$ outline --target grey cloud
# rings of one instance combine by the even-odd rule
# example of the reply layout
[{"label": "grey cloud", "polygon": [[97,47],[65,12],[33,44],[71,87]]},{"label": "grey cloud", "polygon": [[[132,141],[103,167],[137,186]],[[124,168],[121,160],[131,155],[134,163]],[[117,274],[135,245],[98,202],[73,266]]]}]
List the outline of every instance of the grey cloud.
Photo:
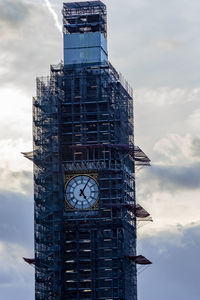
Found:
[{"label": "grey cloud", "polygon": [[[118,70],[124,73],[128,80],[137,87],[142,86],[169,86],[173,87],[192,86],[199,86],[199,56],[200,44],[198,40],[199,17],[197,13],[200,7],[199,1],[194,0],[192,4],[185,1],[181,2],[179,0],[163,2],[159,0],[149,2],[144,0],[141,5],[130,0],[127,0],[126,5],[122,6],[120,1],[112,0],[107,1],[108,9],[108,40],[110,47],[110,59]],[[59,31],[56,28],[53,20],[47,9],[41,3],[41,1],[30,1],[26,3],[29,14],[21,25],[22,31],[22,38],[4,43],[0,56],[4,55],[3,65],[7,68],[0,81],[5,84],[11,83],[30,90],[33,92],[35,84],[35,75],[44,75],[48,73],[49,64],[59,62],[62,57],[62,42]],[[61,22],[62,17],[60,11],[62,7],[62,1],[53,1],[54,7],[58,13]]]},{"label": "grey cloud", "polygon": [[198,164],[194,164],[190,166],[185,166],[161,167],[157,167],[153,168],[152,172],[158,180],[160,180],[159,184],[161,189],[175,188],[188,189],[193,189],[200,188],[200,165]]},{"label": "grey cloud", "polygon": [[20,300],[21,299],[33,299],[34,283],[34,270],[29,266],[24,263],[22,257],[24,254],[28,252],[27,249],[21,247],[13,243],[1,243],[0,256],[0,262],[1,266],[0,271],[0,281],[1,299],[9,300],[14,299]]},{"label": "grey cloud", "polygon": [[[14,283],[15,283],[16,279],[16,274],[12,273],[14,272],[11,272],[10,268],[9,270],[2,270],[1,268],[0,275],[0,286],[5,285],[10,285]],[[12,269],[12,266],[11,267]]]},{"label": "grey cloud", "polygon": [[[187,101],[195,90],[191,89],[189,94],[183,92],[182,96],[180,97],[178,103],[175,99],[176,95],[175,89],[164,89],[156,94],[156,92],[151,94],[151,93],[147,88],[147,95],[143,94],[140,89],[136,89],[135,96],[135,134],[137,143],[150,157],[152,161],[156,161],[163,160],[163,156],[159,156],[158,151],[154,151],[154,147],[161,139],[166,138],[170,135],[174,135],[176,134],[183,138],[190,134],[192,140],[195,135],[198,139],[199,134],[198,127],[194,130],[189,127],[187,123],[188,117],[190,115],[195,111],[199,109],[199,97],[192,100],[191,102]],[[171,101],[174,97],[174,104],[173,102],[169,105],[157,105],[156,101],[157,102]],[[146,102],[144,104],[142,98],[146,98]],[[179,156],[182,151],[180,147],[179,152]],[[170,98],[170,94],[174,94],[174,96]],[[191,153],[193,150],[188,149]],[[148,104],[147,98],[149,98],[149,102]],[[185,160],[189,160],[186,157]],[[186,146],[187,148],[191,145]]]},{"label": "grey cloud", "polygon": [[199,278],[200,274],[199,267],[200,230],[200,225],[193,226],[188,228],[180,227],[176,233],[172,234],[165,232],[161,232],[159,236],[148,238],[139,239],[139,245],[138,252],[143,254],[153,262],[152,266],[140,275],[138,279],[139,287],[139,300],[149,299],[152,300],[156,299],[169,300],[167,299],[186,300],[190,299],[194,300],[198,300],[200,295]]},{"label": "grey cloud", "polygon": [[33,202],[32,195],[25,195],[18,193],[6,192],[0,191],[0,241],[3,242],[15,243],[26,247],[33,248]]},{"label": "grey cloud", "polygon": [[139,86],[153,87],[160,86],[180,87],[187,86],[199,86],[199,68],[200,64],[198,59],[200,47],[199,41],[196,37],[198,36],[199,18],[197,13],[200,7],[199,1],[188,2],[176,0],[163,2],[159,0],[153,1],[143,1],[142,7],[135,7],[134,1],[127,1],[123,7],[115,5],[116,0],[110,1],[109,9],[111,17],[109,34],[110,38],[111,51],[114,61],[118,63],[120,69],[136,87]]},{"label": "grey cloud", "polygon": [[[12,286],[5,287],[1,287],[1,295],[2,299],[7,300],[14,300],[12,299],[19,300],[25,300],[30,299],[28,300],[33,300],[35,299],[34,294],[34,280],[32,279],[32,281],[33,282],[26,282],[26,284],[22,285],[20,284]],[[32,277],[33,279],[34,277],[34,275],[32,273]],[[27,273],[26,276],[27,278]]]},{"label": "grey cloud", "polygon": [[200,157],[200,138],[197,138],[197,137],[193,139],[192,142],[191,148],[192,154],[194,157]]},{"label": "grey cloud", "polygon": [[0,192],[8,191],[15,192],[17,191],[23,195],[28,195],[32,192],[33,184],[33,176],[32,172],[26,171],[20,171],[16,172],[1,168],[0,171]]},{"label": "grey cloud", "polygon": [[[21,88],[28,93],[31,99],[31,94],[35,94],[35,76],[48,75],[49,71],[49,64],[59,62],[62,57],[61,55],[62,43],[59,32],[55,27],[54,22],[48,11],[40,0],[40,3],[26,2],[22,2],[19,6],[23,4],[24,10],[24,18],[19,18],[20,26],[20,30],[16,30],[14,34],[11,30],[4,38],[0,52],[1,64],[4,68],[0,74],[1,84],[5,86]],[[12,23],[14,21],[7,21]]]},{"label": "grey cloud", "polygon": [[1,0],[0,3],[0,31],[3,30],[7,31],[6,30],[6,29],[11,28],[14,30],[18,30],[19,28],[23,23],[25,19],[27,19],[30,13],[30,8],[28,5],[21,1],[15,0]]},{"label": "grey cloud", "polygon": [[[33,248],[33,201],[32,178],[32,173],[27,171],[17,172],[10,172],[7,174],[1,170],[0,172],[1,176],[7,176],[8,185],[10,186],[9,191],[3,190],[3,187],[1,187],[0,192],[0,242],[13,243],[26,246],[26,247]],[[22,192],[14,192],[15,188],[15,184],[21,186],[17,190]],[[13,190],[11,189],[13,184]],[[7,187],[4,188],[7,189]]]},{"label": "grey cloud", "polygon": [[10,175],[11,181],[13,177],[13,180],[17,179],[20,183],[21,189],[26,195],[30,195],[31,191],[32,193],[33,182],[32,184],[33,179],[33,175],[32,172],[26,171],[23,171],[19,172],[11,172]]},{"label": "grey cloud", "polygon": [[[24,299],[34,299],[34,271],[30,266],[26,265],[22,258],[24,256],[32,256],[34,247],[33,239],[34,235],[33,228],[33,206],[32,183],[32,173],[24,171],[22,172],[7,172],[8,180],[8,184],[11,186],[9,191],[3,190],[1,186],[0,193],[0,266],[1,264],[0,273],[0,279],[1,299],[10,300],[14,298],[17,300]],[[21,192],[16,192],[12,191],[12,182],[14,186],[16,182],[20,184],[21,188]],[[5,172],[0,171],[1,176],[5,176]]]},{"label": "grey cloud", "polygon": [[200,188],[200,163],[195,163],[197,164],[192,164],[188,166],[161,166],[155,165],[148,169],[144,171],[142,175],[138,179],[138,184],[142,186],[146,183],[152,190],[173,192],[177,190],[182,189],[182,190],[187,189],[192,190]]}]

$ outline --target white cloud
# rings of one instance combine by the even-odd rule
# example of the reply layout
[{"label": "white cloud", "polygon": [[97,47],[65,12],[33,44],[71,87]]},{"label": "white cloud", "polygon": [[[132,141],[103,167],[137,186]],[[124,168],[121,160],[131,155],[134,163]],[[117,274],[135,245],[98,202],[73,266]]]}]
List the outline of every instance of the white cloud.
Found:
[{"label": "white cloud", "polygon": [[9,87],[0,89],[1,108],[0,113],[1,124],[0,139],[17,139],[22,138],[26,141],[31,138],[31,121],[32,101],[31,97],[29,98],[26,93],[19,89],[16,89],[10,85]]},{"label": "white cloud", "polygon": [[166,51],[173,51],[177,49],[180,45],[176,42],[178,41],[167,39],[154,39],[156,40],[152,40],[152,44],[157,47],[162,49]]},{"label": "white cloud", "polygon": [[142,230],[142,234],[153,235],[159,233],[163,230],[167,230],[173,232],[177,230],[177,225],[187,226],[188,224],[200,222],[200,218],[199,214],[200,208],[200,174],[199,170],[200,166],[200,136],[195,136],[188,134],[184,135],[174,134],[170,134],[160,139],[154,146],[154,158],[156,158],[152,164],[152,167],[142,171],[137,177],[136,185],[137,189],[137,201],[143,205],[151,214],[154,220],[154,222]]},{"label": "white cloud", "polygon": [[176,88],[164,87],[161,87],[157,88],[153,88],[155,89],[147,88],[140,88],[135,91],[136,98],[140,103],[149,104],[156,106],[171,106],[177,104],[181,105],[182,104],[188,102],[199,102],[200,96],[200,89],[199,87],[195,88]]},{"label": "white cloud", "polygon": [[31,151],[32,147],[32,145],[31,141],[25,142],[23,139],[20,138],[16,139],[6,139],[0,140],[0,164],[1,168],[4,168],[13,171],[18,171],[25,170],[29,171],[32,170],[32,166],[30,161],[24,158],[21,152],[26,152]]},{"label": "white cloud", "polygon": [[[199,132],[200,124],[200,108],[198,109],[193,111],[191,115],[189,115],[187,121],[187,125],[194,130],[194,131]],[[200,98],[199,99],[200,101]]]},{"label": "white cloud", "polygon": [[155,145],[153,149],[155,151],[158,153],[158,161],[160,158],[160,162],[161,164],[170,165],[174,165],[178,166],[182,165],[186,166],[192,163],[200,161],[200,152],[198,156],[199,145],[200,137],[200,136],[193,136],[188,134],[184,136],[183,136],[176,134],[168,134],[167,136],[160,139]]},{"label": "white cloud", "polygon": [[4,191],[15,193],[26,194],[32,192],[33,177],[32,174],[32,166],[31,162],[26,162],[30,164],[30,166],[25,166],[31,170],[27,171],[24,171],[25,168],[22,160],[22,166],[17,166],[19,171],[15,170],[15,171],[5,165],[1,168],[0,169],[0,191]]},{"label": "white cloud", "polygon": [[[1,124],[0,137],[0,167],[6,171],[17,171],[26,170],[31,171],[32,167],[31,163],[22,156],[21,152],[31,151],[32,147],[32,115],[31,117],[32,103],[31,98],[29,99],[25,93],[18,89],[11,88],[0,88],[0,98],[2,103],[0,113]],[[6,184],[5,183],[8,178],[7,176],[2,178],[2,183]]]},{"label": "white cloud", "polygon": [[[184,152],[188,143],[191,144],[192,140],[199,137],[199,121],[200,119],[199,114],[200,106],[199,102],[200,96],[200,88],[178,88],[162,87],[153,89],[145,87],[147,88],[142,88],[134,90],[135,110],[135,135],[137,144],[139,144],[155,163],[159,158],[158,151],[153,151],[163,144],[161,153],[165,151],[164,146],[168,149],[172,143],[176,144],[178,143],[184,148],[180,149],[172,149],[169,153],[172,154],[171,160],[179,152],[179,157],[181,152]],[[174,153],[171,152],[175,150]]]},{"label": "white cloud", "polygon": [[145,194],[140,195],[140,191],[138,194],[138,200],[147,210],[151,215],[153,222],[144,227],[138,230],[141,236],[150,235],[156,235],[165,230],[169,232],[177,232],[177,226],[187,226],[190,224],[200,223],[200,217],[199,213],[200,209],[200,205],[199,201],[200,195],[200,190],[193,191],[180,191],[176,191],[173,193],[157,190],[158,191],[152,192],[151,196],[145,199]]}]

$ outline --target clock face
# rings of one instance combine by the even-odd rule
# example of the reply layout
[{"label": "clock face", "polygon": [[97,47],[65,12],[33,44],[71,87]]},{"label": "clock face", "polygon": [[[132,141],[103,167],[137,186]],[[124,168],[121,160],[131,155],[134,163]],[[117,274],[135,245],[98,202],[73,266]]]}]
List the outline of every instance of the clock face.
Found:
[{"label": "clock face", "polygon": [[83,210],[91,208],[94,205],[98,198],[98,185],[96,181],[91,177],[86,175],[77,175],[79,176],[75,176],[67,183],[65,193],[66,191],[66,198],[68,203],[74,208],[79,210]]}]

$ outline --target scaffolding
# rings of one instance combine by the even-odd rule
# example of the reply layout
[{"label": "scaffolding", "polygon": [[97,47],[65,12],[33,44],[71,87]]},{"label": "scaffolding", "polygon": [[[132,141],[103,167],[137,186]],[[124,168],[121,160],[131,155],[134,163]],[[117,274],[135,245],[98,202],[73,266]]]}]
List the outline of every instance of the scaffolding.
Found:
[{"label": "scaffolding", "polygon": [[105,4],[100,1],[91,1],[89,2],[85,2],[63,3],[63,29],[65,34],[77,33],[92,32],[99,32],[103,33],[106,38],[107,32],[107,17],[106,8]]},{"label": "scaffolding", "polygon": [[[23,153],[26,157],[34,160],[35,200],[35,255],[36,277],[36,299],[57,299],[64,294],[70,299],[125,299],[137,299],[136,286],[136,266],[134,262],[127,263],[125,259],[125,253],[136,257],[136,215],[130,208],[136,207],[135,194],[135,164],[149,165],[149,160],[139,147],[134,147],[133,130],[133,104],[132,97],[121,83],[118,74],[110,64],[107,66],[92,68],[88,66],[66,70],[61,66],[51,66],[51,77],[37,79],[37,97],[33,98],[34,118],[34,148],[33,153]],[[80,174],[98,171],[99,189],[99,209],[85,212],[69,212],[65,210],[63,192],[66,173]]]},{"label": "scaffolding", "polygon": [[34,171],[34,189],[35,211],[35,277],[36,299],[57,299],[61,293],[62,268],[61,267],[62,257],[62,240],[61,236],[62,232],[62,217],[61,213],[62,205],[62,185],[58,183],[62,181],[62,172],[58,155],[59,151],[58,136],[58,122],[57,118],[58,112],[58,101],[59,95],[57,91],[57,84],[55,80],[55,76],[51,74],[51,77],[44,78],[37,78],[37,97],[33,98],[33,131],[34,147],[33,151]]}]

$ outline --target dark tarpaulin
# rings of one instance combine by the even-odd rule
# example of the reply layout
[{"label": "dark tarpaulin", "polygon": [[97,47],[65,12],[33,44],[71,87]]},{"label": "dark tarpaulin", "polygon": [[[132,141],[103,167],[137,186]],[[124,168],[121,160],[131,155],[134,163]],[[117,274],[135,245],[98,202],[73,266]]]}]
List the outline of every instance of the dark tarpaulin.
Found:
[{"label": "dark tarpaulin", "polygon": [[29,151],[31,152],[21,152],[25,158],[29,159],[29,160],[33,161],[33,155],[34,155],[33,151]]},{"label": "dark tarpaulin", "polygon": [[141,255],[137,255],[139,256],[125,256],[132,261],[133,261],[137,264],[143,265],[147,265],[152,264],[152,262],[148,260],[148,259]]},{"label": "dark tarpaulin", "polygon": [[124,207],[126,208],[133,213],[136,217],[141,218],[146,218],[150,216],[150,214],[140,205],[138,204],[134,205],[136,204],[120,203],[111,203],[106,205],[106,206],[109,207],[117,208]]},{"label": "dark tarpaulin", "polygon": [[29,264],[31,265],[35,265],[35,259],[33,258],[24,258],[23,256],[24,261]]},{"label": "dark tarpaulin", "polygon": [[99,1],[85,1],[83,2],[75,2],[67,3],[63,3],[64,7],[68,9],[79,8],[81,8],[87,6],[91,7],[100,6],[105,6],[105,4],[103,2]]},{"label": "dark tarpaulin", "polygon": [[136,217],[143,218],[149,217],[150,215],[142,206],[138,204],[134,205],[130,204],[125,204],[126,208],[133,212],[134,213]]}]

